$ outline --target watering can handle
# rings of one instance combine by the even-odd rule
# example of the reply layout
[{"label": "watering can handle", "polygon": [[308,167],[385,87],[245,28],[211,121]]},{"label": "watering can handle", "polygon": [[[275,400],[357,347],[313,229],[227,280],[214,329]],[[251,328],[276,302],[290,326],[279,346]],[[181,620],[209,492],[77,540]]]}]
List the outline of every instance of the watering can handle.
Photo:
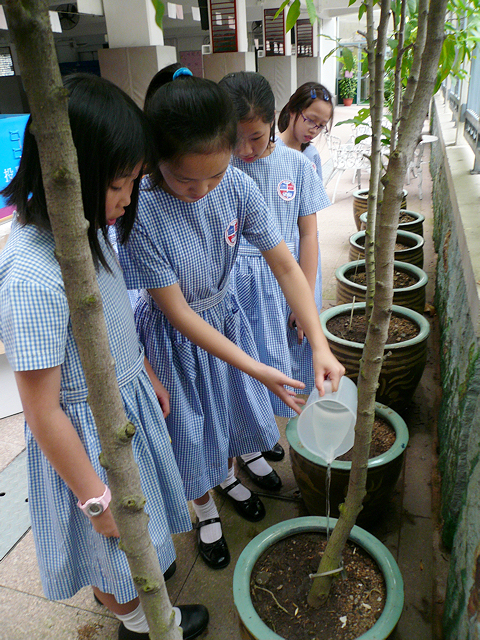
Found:
[{"label": "watering can handle", "polygon": [[333,392],[332,389],[332,383],[330,379],[325,379],[324,382],[324,388],[325,394],[330,394]]}]

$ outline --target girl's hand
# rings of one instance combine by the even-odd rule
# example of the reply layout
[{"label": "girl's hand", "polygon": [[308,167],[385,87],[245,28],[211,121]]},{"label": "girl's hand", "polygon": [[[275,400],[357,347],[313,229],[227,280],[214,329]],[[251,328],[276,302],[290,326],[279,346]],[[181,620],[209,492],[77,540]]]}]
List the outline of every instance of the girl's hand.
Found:
[{"label": "girl's hand", "polygon": [[265,365],[261,365],[261,371],[259,375],[255,377],[267,387],[271,391],[276,395],[288,406],[300,415],[299,405],[305,404],[305,400],[298,397],[296,392],[285,388],[285,384],[300,390],[305,387],[304,383],[287,377],[277,369]]},{"label": "girl's hand", "polygon": [[289,318],[288,325],[290,329],[296,329],[297,331],[297,336],[298,344],[302,344],[305,334],[299,322],[296,318],[294,312],[291,312]]},{"label": "girl's hand", "polygon": [[170,394],[164,386],[160,381],[154,372],[151,366],[146,357],[145,356],[144,362],[145,368],[152,384],[155,394],[159,401],[163,413],[164,419],[168,416],[170,412]]},{"label": "girl's hand", "polygon": [[109,506],[101,515],[100,515],[89,518],[92,525],[96,532],[106,537],[112,537],[119,538],[120,535],[111,510]]},{"label": "girl's hand", "polygon": [[332,353],[329,348],[328,351],[323,351],[320,357],[314,353],[313,356],[313,363],[315,374],[316,387],[322,397],[325,394],[323,382],[328,377],[332,383],[332,390],[333,392],[337,391],[340,379],[345,373],[345,368]]}]

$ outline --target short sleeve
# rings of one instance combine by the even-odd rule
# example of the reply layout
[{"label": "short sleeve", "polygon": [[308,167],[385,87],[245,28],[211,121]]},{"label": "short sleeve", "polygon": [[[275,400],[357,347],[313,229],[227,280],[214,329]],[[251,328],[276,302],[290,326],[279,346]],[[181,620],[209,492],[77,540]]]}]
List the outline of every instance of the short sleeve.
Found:
[{"label": "short sleeve", "polygon": [[13,279],[2,287],[0,300],[2,336],[8,361],[14,371],[24,371],[51,368],[62,364],[65,358],[67,337],[70,315],[66,295],[62,292],[42,286],[38,283]]},{"label": "short sleeve", "polygon": [[156,245],[142,223],[137,219],[126,244],[118,244],[118,250],[119,260],[124,273],[127,289],[150,289],[167,287],[178,282],[178,278],[160,247]]},{"label": "short sleeve", "polygon": [[243,174],[246,179],[245,184],[246,189],[245,204],[245,224],[243,232],[244,237],[253,245],[261,251],[266,251],[271,249],[278,245],[282,240],[282,236],[277,226],[276,220],[270,211],[259,189],[253,180],[249,177]]},{"label": "short sleeve", "polygon": [[302,155],[301,158],[305,161],[303,173],[301,193],[301,201],[299,211],[299,216],[306,216],[321,210],[331,205],[331,203],[326,193],[322,182],[306,156]]}]

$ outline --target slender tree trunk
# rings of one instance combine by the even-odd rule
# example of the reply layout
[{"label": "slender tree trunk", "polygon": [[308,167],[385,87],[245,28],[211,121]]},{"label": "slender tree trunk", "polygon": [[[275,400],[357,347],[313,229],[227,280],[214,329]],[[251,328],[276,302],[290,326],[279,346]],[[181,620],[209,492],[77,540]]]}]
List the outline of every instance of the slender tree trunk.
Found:
[{"label": "slender tree trunk", "polygon": [[[383,182],[385,187],[382,206],[379,216],[375,246],[376,275],[374,305],[361,362],[358,383],[358,408],[353,455],[347,496],[344,504],[340,508],[340,516],[328,543],[318,569],[319,574],[334,570],[341,566],[343,549],[360,510],[365,493],[368,458],[369,454],[372,416],[374,412],[375,394],[384,354],[393,296],[393,257],[404,181],[408,164],[421,131],[434,87],[443,38],[447,0],[432,0],[428,19],[427,32],[419,76],[407,116],[401,119],[398,144],[390,159]],[[326,600],[333,577],[329,575],[316,578],[308,597],[309,606],[318,606]]]},{"label": "slender tree trunk", "polygon": [[399,23],[397,38],[397,55],[395,68],[394,93],[394,98],[392,108],[392,122],[390,138],[390,155],[394,151],[396,144],[397,132],[403,96],[402,71],[402,66],[404,51],[404,42],[406,15],[406,2],[402,0],[401,7],[401,13]]},{"label": "slender tree trunk", "polygon": [[170,603],[156,553],[148,533],[148,517],[143,510],[145,500],[142,494],[139,471],[134,459],[131,442],[136,427],[127,421],[116,377],[114,364],[110,351],[101,298],[87,236],[87,223],[84,217],[76,154],[71,134],[67,109],[68,95],[62,84],[50,24],[47,0],[7,0],[5,10],[9,28],[17,49],[21,73],[32,114],[32,129],[38,145],[47,204],[56,247],[56,255],[60,264],[72,320],[73,329],[88,387],[88,401],[95,419],[102,447],[101,462],[106,470],[113,498],[111,508],[121,536],[121,545],[127,556],[133,578],[149,623],[151,640],[181,640],[181,629],[175,626],[173,610]]}]

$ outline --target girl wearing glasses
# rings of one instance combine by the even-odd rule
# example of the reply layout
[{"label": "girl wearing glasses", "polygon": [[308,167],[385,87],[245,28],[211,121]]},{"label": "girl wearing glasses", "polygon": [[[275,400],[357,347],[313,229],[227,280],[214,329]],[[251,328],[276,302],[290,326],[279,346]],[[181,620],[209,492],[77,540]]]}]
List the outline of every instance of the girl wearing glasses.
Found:
[{"label": "girl wearing glasses", "polygon": [[312,142],[319,134],[328,129],[333,119],[333,105],[331,93],[322,85],[315,82],[307,82],[299,87],[291,97],[280,113],[278,120],[279,135],[276,141],[304,153],[314,166],[321,180],[322,176],[321,160],[317,150]]},{"label": "girl wearing glasses", "polygon": [[[268,81],[256,72],[240,72],[227,75],[218,83],[230,94],[236,110],[238,139],[232,163],[254,179],[274,216],[288,248],[298,262],[308,282],[311,292],[315,294],[318,268],[317,212],[330,204],[320,181],[309,160],[292,149],[274,142],[275,128],[275,98]],[[305,393],[309,393],[315,386],[315,380],[309,332],[290,307],[259,251],[242,239],[232,281],[237,297],[251,324],[262,362],[276,367],[291,377],[301,380],[305,385]],[[289,417],[293,415],[289,408],[281,405],[274,396],[270,394],[275,415]],[[318,316],[319,306],[312,311]]]},{"label": "girl wearing glasses", "polygon": [[[297,406],[295,394],[284,386],[303,387],[302,383],[259,361],[258,353],[249,323],[228,283],[243,235],[265,258],[310,337],[314,355],[316,384],[323,396],[323,379],[329,375],[336,390],[344,369],[331,352],[322,331],[307,280],[289,252],[255,182],[229,164],[238,129],[232,103],[224,90],[212,81],[192,76],[188,69],[178,69],[152,96],[146,108],[157,158],[140,187],[138,215],[127,243],[119,247],[119,255],[129,289],[142,289],[135,311],[137,328],[151,366],[170,393],[171,412],[166,420],[188,500],[192,500],[197,519],[196,528],[200,555],[211,569],[227,567],[230,557],[217,510],[209,490],[215,487],[230,498],[237,512],[248,521],[260,521],[266,513],[260,498],[235,479],[233,458],[271,449],[279,435],[266,389],[276,394],[294,411]],[[269,488],[278,488],[279,479],[273,470],[255,472]]]}]

